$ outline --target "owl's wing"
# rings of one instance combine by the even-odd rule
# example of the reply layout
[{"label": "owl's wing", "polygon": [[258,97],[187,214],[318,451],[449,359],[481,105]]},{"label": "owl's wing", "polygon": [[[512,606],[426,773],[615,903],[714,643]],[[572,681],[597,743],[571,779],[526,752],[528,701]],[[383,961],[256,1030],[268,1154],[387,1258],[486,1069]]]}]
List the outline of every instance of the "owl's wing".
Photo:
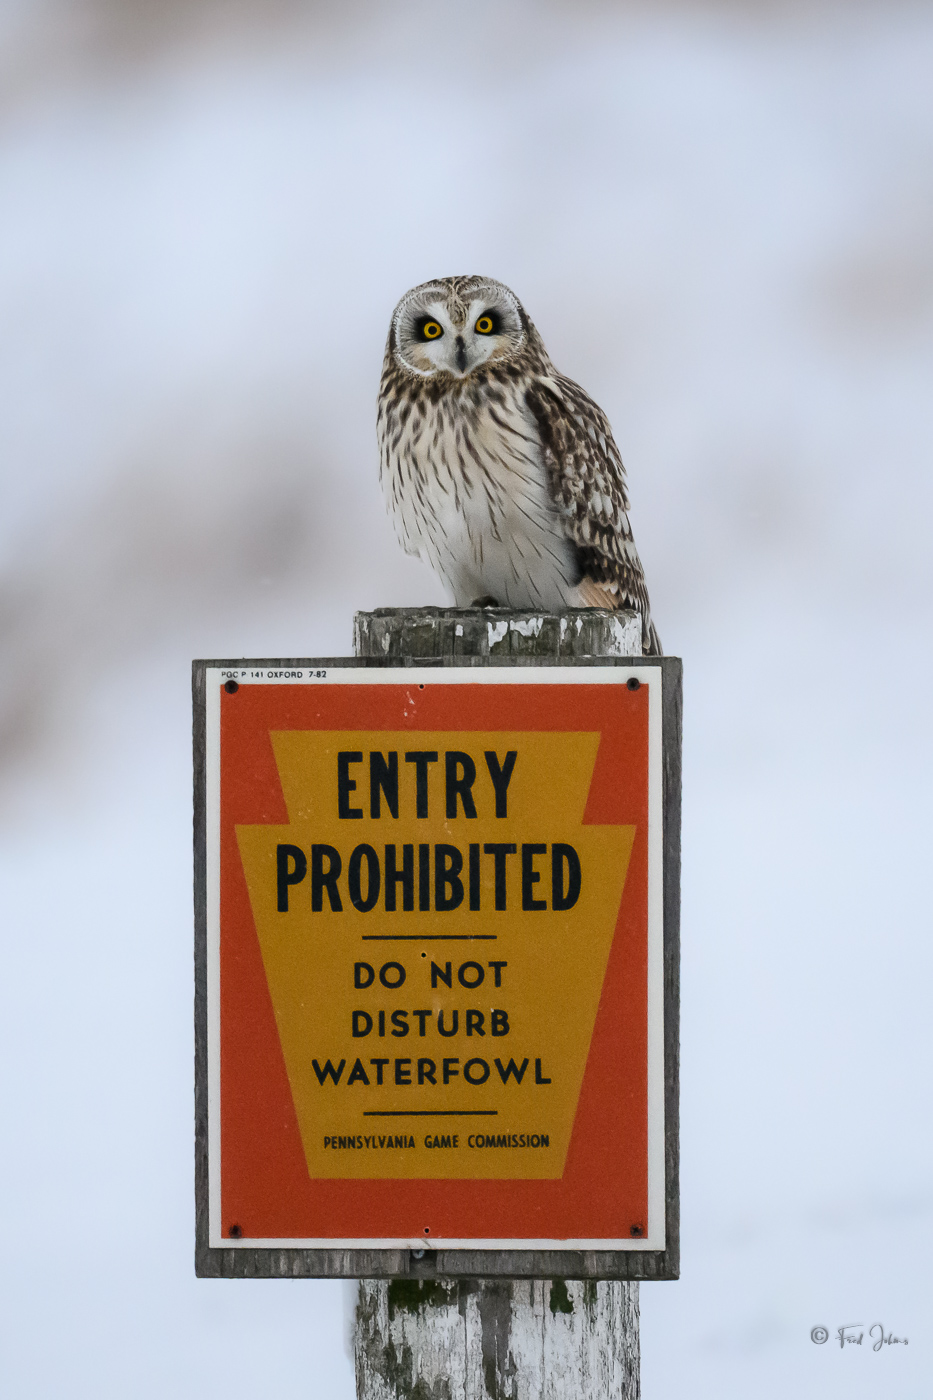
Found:
[{"label": "owl's wing", "polygon": [[578,384],[556,373],[536,378],[526,393],[526,402],[537,423],[552,496],[563,519],[567,534],[576,545],[582,573],[580,588],[588,606],[614,609],[633,608],[642,615],[644,654],[661,654],[660,642],[650,616],[650,608],[642,565],[634,541],[628,515],[629,506],[623,464],[606,416]]}]

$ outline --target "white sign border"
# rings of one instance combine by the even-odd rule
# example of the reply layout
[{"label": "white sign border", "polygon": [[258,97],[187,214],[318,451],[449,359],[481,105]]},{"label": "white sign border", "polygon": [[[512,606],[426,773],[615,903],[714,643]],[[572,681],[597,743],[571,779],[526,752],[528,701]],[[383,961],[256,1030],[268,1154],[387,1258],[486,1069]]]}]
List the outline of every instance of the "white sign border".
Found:
[{"label": "white sign border", "polygon": [[[205,668],[206,769],[207,991],[209,1247],[219,1249],[330,1249],[644,1251],[663,1251],[666,1247],[665,1195],[664,1020],[663,762],[662,740],[663,678],[661,667],[638,665],[637,659],[627,666],[469,666],[434,667],[300,666],[290,669],[248,665]],[[648,1230],[643,1238],[602,1239],[381,1237],[364,1239],[320,1238],[230,1238],[222,1235],[221,1203],[220,1054],[220,692],[227,680],[241,685],[396,685],[541,684],[587,685],[624,684],[632,678],[649,689],[648,947],[647,1026],[648,1134]]]}]

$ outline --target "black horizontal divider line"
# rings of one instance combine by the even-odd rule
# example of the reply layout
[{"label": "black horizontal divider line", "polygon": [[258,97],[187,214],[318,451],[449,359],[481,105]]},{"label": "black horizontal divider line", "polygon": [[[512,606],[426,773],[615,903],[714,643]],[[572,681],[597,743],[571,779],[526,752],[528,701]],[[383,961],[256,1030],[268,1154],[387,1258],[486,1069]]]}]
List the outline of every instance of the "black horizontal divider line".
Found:
[{"label": "black horizontal divider line", "polygon": [[498,1116],[498,1110],[446,1110],[442,1111],[364,1111],[363,1116],[380,1116],[391,1117],[414,1116]]},{"label": "black horizontal divider line", "polygon": [[498,935],[361,935],[362,941],[456,941],[497,940]]}]

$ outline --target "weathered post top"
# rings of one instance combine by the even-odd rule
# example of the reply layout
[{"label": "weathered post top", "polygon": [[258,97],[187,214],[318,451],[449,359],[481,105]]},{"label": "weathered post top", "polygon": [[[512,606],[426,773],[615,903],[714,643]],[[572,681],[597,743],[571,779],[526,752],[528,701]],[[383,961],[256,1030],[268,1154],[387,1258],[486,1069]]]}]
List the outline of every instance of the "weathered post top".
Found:
[{"label": "weathered post top", "polygon": [[464,609],[429,607],[407,609],[384,609],[354,615],[354,652],[357,657],[397,661],[420,658],[435,664],[448,664],[456,659],[484,662],[526,657],[547,661],[641,656],[641,619],[636,612],[573,608],[556,615],[494,608]]}]

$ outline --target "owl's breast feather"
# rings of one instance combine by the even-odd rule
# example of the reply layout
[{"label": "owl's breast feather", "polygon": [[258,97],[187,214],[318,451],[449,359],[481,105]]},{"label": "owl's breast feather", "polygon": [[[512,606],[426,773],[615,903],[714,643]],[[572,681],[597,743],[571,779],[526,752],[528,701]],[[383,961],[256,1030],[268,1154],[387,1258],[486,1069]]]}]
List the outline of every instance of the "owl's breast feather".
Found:
[{"label": "owl's breast feather", "polygon": [[426,558],[454,594],[458,605],[467,606],[478,596],[492,595],[504,606],[567,606],[576,602],[577,567],[575,551],[564,530],[561,517],[552,500],[537,426],[516,385],[483,396],[474,392],[448,395],[406,413],[387,413],[380,434],[382,479],[391,513],[405,548]]}]

